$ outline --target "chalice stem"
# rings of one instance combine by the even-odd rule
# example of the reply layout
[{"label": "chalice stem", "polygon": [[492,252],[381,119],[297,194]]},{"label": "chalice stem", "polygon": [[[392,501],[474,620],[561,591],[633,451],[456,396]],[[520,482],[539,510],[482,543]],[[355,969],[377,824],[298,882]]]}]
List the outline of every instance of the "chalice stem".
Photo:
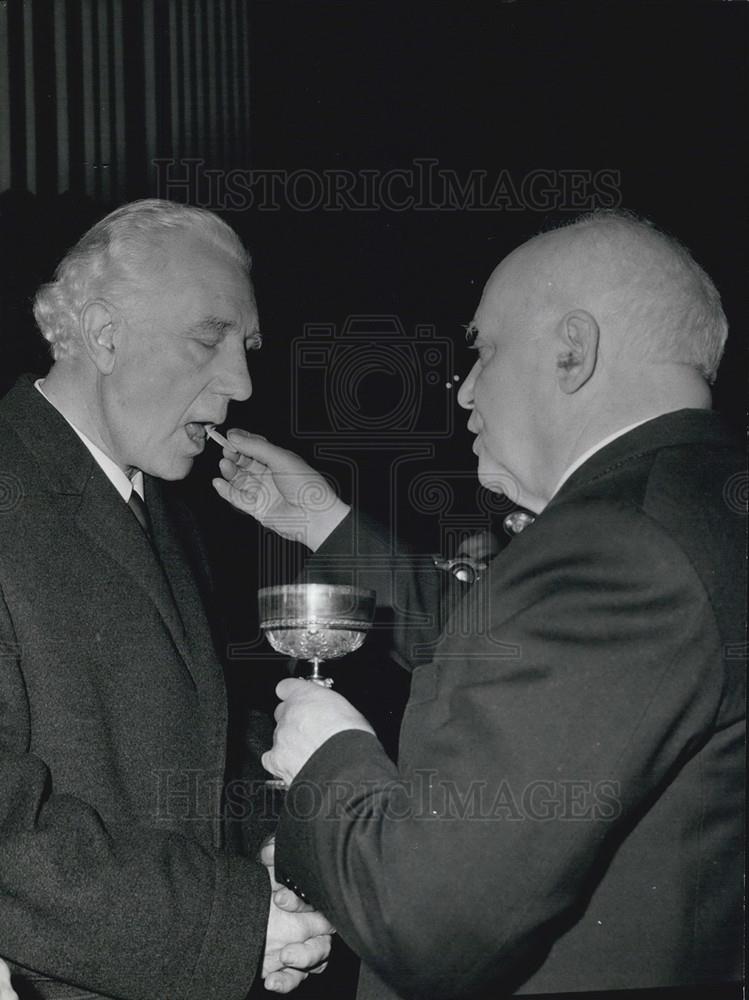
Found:
[{"label": "chalice stem", "polygon": [[308,675],[306,679],[321,686],[329,688],[334,684],[332,678],[326,677],[321,674],[319,668],[322,661],[320,657],[311,657],[310,660],[312,664],[312,673]]}]

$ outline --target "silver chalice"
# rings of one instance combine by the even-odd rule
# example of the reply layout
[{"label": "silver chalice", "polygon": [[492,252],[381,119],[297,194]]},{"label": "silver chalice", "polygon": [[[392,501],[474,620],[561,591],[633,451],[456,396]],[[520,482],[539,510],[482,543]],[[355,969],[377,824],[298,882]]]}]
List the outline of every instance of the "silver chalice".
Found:
[{"label": "silver chalice", "polygon": [[274,649],[288,656],[310,661],[313,670],[307,679],[327,687],[332,686],[332,679],[320,674],[320,664],[324,661],[340,657],[361,647],[374,618],[376,603],[375,591],[348,586],[319,583],[274,586],[260,589],[258,593],[260,625]]}]

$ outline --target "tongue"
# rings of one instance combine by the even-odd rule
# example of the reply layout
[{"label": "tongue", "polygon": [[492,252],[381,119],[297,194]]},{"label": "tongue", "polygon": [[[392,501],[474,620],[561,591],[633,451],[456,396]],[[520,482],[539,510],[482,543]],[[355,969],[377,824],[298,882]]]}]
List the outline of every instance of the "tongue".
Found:
[{"label": "tongue", "polygon": [[203,424],[195,422],[189,422],[184,426],[188,435],[194,442],[199,443],[205,439],[205,428]]}]

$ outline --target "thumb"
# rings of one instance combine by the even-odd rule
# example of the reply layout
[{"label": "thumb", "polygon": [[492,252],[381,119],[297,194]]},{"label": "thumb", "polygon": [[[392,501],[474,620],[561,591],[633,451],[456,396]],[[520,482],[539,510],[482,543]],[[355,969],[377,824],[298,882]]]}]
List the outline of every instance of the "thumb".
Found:
[{"label": "thumb", "polygon": [[262,846],[260,852],[260,859],[263,865],[267,867],[271,867],[274,865],[275,843],[275,838],[273,837],[267,840]]},{"label": "thumb", "polygon": [[256,435],[240,429],[233,428],[227,432],[227,437],[232,447],[241,455],[257,460],[271,468],[280,468],[302,462],[297,456],[285,449],[273,444],[261,435]]},{"label": "thumb", "polygon": [[313,690],[320,690],[316,685],[312,686],[309,681],[301,678],[285,678],[278,683],[275,690],[276,695],[282,700],[286,700],[304,696],[306,694],[311,694]]}]

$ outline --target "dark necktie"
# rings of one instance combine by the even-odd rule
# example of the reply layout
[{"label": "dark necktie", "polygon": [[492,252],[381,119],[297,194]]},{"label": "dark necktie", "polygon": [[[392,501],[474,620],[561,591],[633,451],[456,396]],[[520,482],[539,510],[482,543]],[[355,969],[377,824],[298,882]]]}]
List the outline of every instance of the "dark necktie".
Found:
[{"label": "dark necktie", "polygon": [[155,543],[151,529],[151,523],[147,505],[133,487],[127,504],[143,530],[149,542],[154,557],[163,577],[165,583],[171,595],[173,605],[182,628],[184,630],[180,609],[176,602],[170,581]]},{"label": "dark necktie", "polygon": [[146,504],[133,487],[128,501],[128,505],[145,533],[150,539],[151,533],[150,520]]}]

